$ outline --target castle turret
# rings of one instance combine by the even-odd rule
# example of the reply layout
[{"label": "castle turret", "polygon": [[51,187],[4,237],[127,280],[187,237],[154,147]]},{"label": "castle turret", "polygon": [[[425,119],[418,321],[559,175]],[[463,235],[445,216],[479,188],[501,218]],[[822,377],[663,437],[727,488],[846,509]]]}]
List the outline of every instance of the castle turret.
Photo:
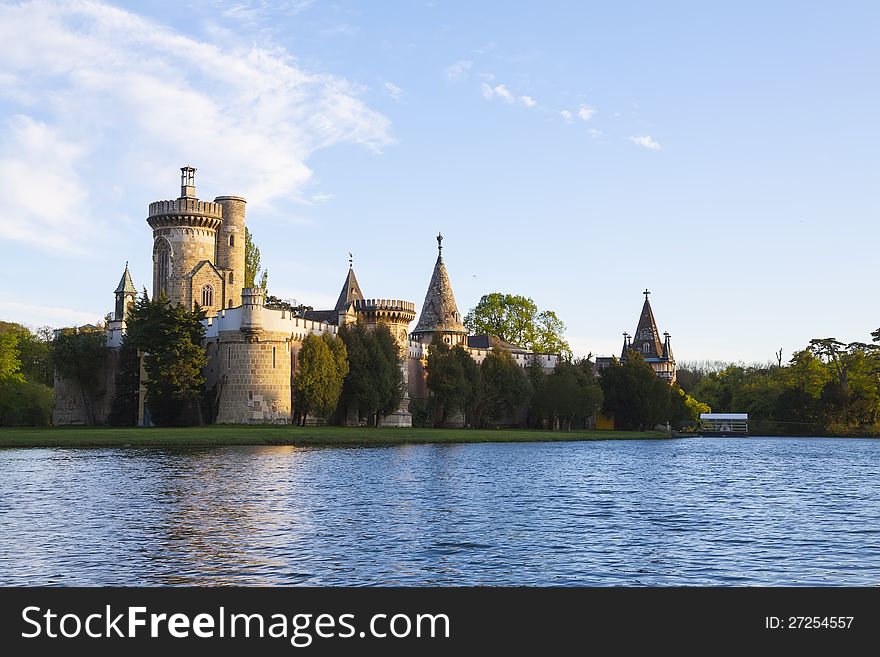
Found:
[{"label": "castle turret", "polygon": [[337,325],[342,326],[355,319],[354,308],[354,303],[364,301],[364,297],[354,272],[352,258],[351,254],[349,254],[349,269],[344,282],[334,310],[336,315]]},{"label": "castle turret", "polygon": [[442,235],[438,233],[438,255],[417,326],[412,334],[413,339],[426,344],[437,341],[442,341],[452,346],[466,343],[467,332],[463,326],[454,296],[449,278],[442,256]]},{"label": "castle turret", "polygon": [[620,360],[625,361],[628,353],[633,351],[638,352],[651,367],[659,377],[671,385],[676,380],[676,365],[672,354],[669,333],[663,333],[665,340],[661,342],[660,336],[648,297],[651,293],[647,289],[643,292],[645,299],[635,334],[630,342],[624,333],[624,346]]},{"label": "castle turret", "polygon": [[115,297],[116,301],[115,306],[114,321],[126,321],[128,317],[130,304],[135,303],[137,292],[132,280],[128,267],[128,262],[126,262],[125,268],[118,286],[115,291]]},{"label": "castle turret", "polygon": [[225,280],[225,293],[222,307],[226,308],[239,306],[242,302],[241,298],[245,275],[245,254],[246,232],[245,211],[246,199],[236,196],[218,196],[214,201],[222,207],[222,218],[223,222],[216,235],[216,266]]},{"label": "castle turret", "polygon": [[244,288],[242,291],[242,309],[241,330],[247,337],[247,341],[257,341],[263,329],[264,295],[264,290],[260,288]]},{"label": "castle turret", "polygon": [[211,314],[222,307],[222,297],[223,281],[213,264],[215,253],[216,232],[222,223],[223,212],[221,204],[197,200],[195,194],[194,167],[181,167],[181,197],[174,200],[157,201],[150,204],[147,222],[153,230],[153,297],[158,298],[163,292],[171,303],[183,305],[190,310],[199,305]]}]

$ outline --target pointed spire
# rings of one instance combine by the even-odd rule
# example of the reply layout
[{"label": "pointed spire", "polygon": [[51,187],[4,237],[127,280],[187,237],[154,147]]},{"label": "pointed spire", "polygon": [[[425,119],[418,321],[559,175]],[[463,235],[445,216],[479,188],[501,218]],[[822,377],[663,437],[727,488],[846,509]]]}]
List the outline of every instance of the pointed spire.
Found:
[{"label": "pointed spire", "polygon": [[662,358],[663,348],[650,303],[648,299],[650,292],[646,289],[644,293],[645,299],[636,331],[631,344],[631,348],[639,352],[646,358]]},{"label": "pointed spire", "polygon": [[364,296],[361,290],[353,269],[353,258],[351,253],[349,253],[349,268],[344,283],[334,310],[337,312],[344,312],[348,305],[355,300],[364,300]]},{"label": "pointed spire", "polygon": [[626,331],[623,334],[623,346],[621,351],[621,355],[620,359],[625,361],[627,352],[629,348],[629,335]]},{"label": "pointed spire", "polygon": [[133,283],[129,270],[127,260],[126,262],[125,269],[122,275],[120,282],[115,291],[114,294],[125,293],[131,293],[136,295],[137,291]]},{"label": "pointed spire", "polygon": [[664,332],[664,336],[663,353],[662,355],[664,359],[669,360],[674,360],[672,353],[670,338],[670,334],[668,332]]},{"label": "pointed spire", "polygon": [[461,316],[458,310],[447,271],[442,258],[442,234],[438,234],[437,238],[438,246],[438,255],[425,299],[414,334],[427,334],[441,332],[467,334],[461,320]]}]

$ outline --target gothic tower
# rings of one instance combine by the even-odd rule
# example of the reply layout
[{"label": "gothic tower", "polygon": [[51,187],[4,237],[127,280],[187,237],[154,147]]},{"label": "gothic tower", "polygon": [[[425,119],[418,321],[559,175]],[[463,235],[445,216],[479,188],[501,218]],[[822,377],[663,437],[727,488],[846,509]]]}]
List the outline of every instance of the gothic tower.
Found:
[{"label": "gothic tower", "polygon": [[116,321],[126,321],[128,317],[130,304],[135,303],[137,292],[132,280],[128,267],[128,262],[126,262],[126,266],[121,278],[120,282],[115,291],[115,310],[113,319]]},{"label": "gothic tower", "polygon": [[654,370],[658,377],[670,384],[675,383],[676,373],[675,361],[672,352],[669,333],[663,333],[664,338],[662,342],[648,297],[650,293],[647,289],[643,292],[645,299],[635,334],[630,341],[628,334],[624,333],[624,344],[620,360],[625,360],[628,352],[635,351],[641,354],[644,359]]},{"label": "gothic tower", "polygon": [[461,344],[466,345],[467,333],[462,323],[446,268],[442,256],[442,235],[438,233],[438,255],[417,326],[412,334],[414,340],[427,344],[437,341],[441,341],[453,346]]},{"label": "gothic tower", "polygon": [[155,299],[163,293],[172,304],[181,304],[192,310],[197,303],[210,312],[222,307],[222,279],[217,272],[206,271],[199,279],[194,291],[194,277],[205,267],[214,268],[212,263],[215,256],[217,230],[222,223],[222,206],[218,203],[201,201],[195,196],[194,167],[181,167],[181,196],[175,200],[156,201],[150,204],[147,222],[153,230],[153,295]]}]

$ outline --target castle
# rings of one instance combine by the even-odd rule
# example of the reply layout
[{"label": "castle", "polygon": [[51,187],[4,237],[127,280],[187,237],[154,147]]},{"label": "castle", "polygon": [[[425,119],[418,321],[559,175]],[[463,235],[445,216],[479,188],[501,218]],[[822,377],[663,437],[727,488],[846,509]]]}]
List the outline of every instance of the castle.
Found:
[{"label": "castle", "polygon": [[[535,359],[549,372],[558,364],[558,354],[539,354],[511,345],[501,345],[492,336],[469,336],[463,325],[442,254],[442,235],[437,235],[438,254],[417,325],[411,333],[408,328],[416,316],[413,302],[390,298],[365,298],[350,261],[335,308],[295,314],[289,310],[266,307],[263,289],[245,287],[245,199],[237,196],[217,196],[212,203],[196,197],[195,167],[181,167],[181,193],[179,198],[150,203],[147,221],[152,230],[153,297],[164,294],[170,302],[193,310],[198,305],[206,312],[204,345],[208,357],[206,389],[214,396],[217,423],[291,423],[298,350],[307,334],[336,334],[341,326],[360,321],[369,329],[386,325],[397,343],[408,393],[397,412],[382,419],[385,426],[411,426],[410,397],[427,398],[425,363],[432,344],[439,342],[464,347],[479,364],[495,346],[506,348],[522,368]],[[107,343],[111,353],[96,406],[98,423],[106,418],[114,392],[113,372],[125,329],[128,308],[137,295],[127,264],[115,293],[115,311],[107,326]],[[56,379],[53,424],[81,424],[86,422],[81,393],[71,382]],[[139,425],[150,424],[141,392]],[[357,413],[346,415],[347,424],[358,423]]]}]

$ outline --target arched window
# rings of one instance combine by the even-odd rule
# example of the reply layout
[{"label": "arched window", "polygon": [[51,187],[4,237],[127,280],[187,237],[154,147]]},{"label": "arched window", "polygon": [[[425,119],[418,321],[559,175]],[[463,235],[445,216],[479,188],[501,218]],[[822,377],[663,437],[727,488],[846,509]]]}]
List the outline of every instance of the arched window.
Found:
[{"label": "arched window", "polygon": [[232,308],[232,302],[233,304],[231,297],[228,301],[227,307],[230,308]]},{"label": "arched window", "polygon": [[643,351],[644,353],[648,353],[650,350],[650,345],[647,343],[646,342],[643,346]]},{"label": "arched window", "polygon": [[235,236],[234,234],[230,234],[229,237],[229,247],[234,247],[235,245]]},{"label": "arched window", "polygon": [[229,283],[230,285],[234,283],[234,272],[230,272],[229,275]]},{"label": "arched window", "polygon": [[162,293],[168,294],[168,283],[171,273],[171,248],[169,243],[163,238],[158,238],[154,250],[154,265],[156,277],[154,283],[155,287],[153,295],[157,296]]},{"label": "arched window", "polygon": [[208,308],[213,306],[213,287],[209,284],[202,287],[202,295],[201,306],[204,308]]}]

